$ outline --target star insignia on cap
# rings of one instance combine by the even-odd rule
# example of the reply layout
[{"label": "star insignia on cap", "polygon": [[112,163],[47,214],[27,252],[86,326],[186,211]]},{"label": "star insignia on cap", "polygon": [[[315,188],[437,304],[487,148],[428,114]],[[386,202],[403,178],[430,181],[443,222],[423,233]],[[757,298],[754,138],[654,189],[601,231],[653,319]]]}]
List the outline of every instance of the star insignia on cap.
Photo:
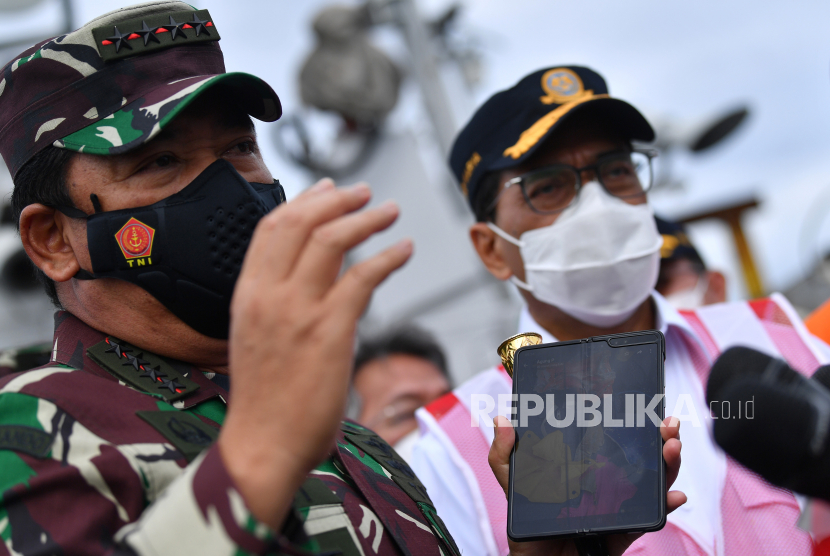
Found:
[{"label": "star insignia on cap", "polygon": [[158,386],[159,389],[168,388],[171,392],[176,393],[180,393],[179,388],[184,388],[184,385],[180,384],[173,379],[162,379],[162,385]]},{"label": "star insignia on cap", "polygon": [[159,38],[155,36],[157,28],[150,29],[147,25],[145,21],[142,20],[142,28],[134,32],[142,37],[144,41],[144,46],[147,46],[151,40],[157,43],[161,43],[160,42]]},{"label": "star insignia on cap", "polygon": [[114,26],[114,35],[105,39],[112,44],[115,44],[116,49],[116,53],[119,52],[122,45],[128,49],[132,50],[132,48],[127,41],[128,34],[123,34],[118,30],[117,26]]},{"label": "star insignia on cap", "polygon": [[207,28],[211,23],[209,19],[203,20],[199,19],[196,13],[194,13],[193,18],[188,24],[194,29],[197,37],[199,36],[202,31],[206,34],[211,35]]},{"label": "star insignia on cap", "polygon": [[141,370],[144,365],[149,365],[149,362],[141,359],[143,352],[138,355],[139,356],[126,355],[128,362],[122,364],[122,366],[133,366],[136,371]]},{"label": "star insignia on cap", "polygon": [[163,382],[162,377],[167,377],[167,375],[160,371],[160,366],[157,366],[153,369],[145,369],[144,373],[139,376],[142,377],[148,377],[154,382]]},{"label": "star insignia on cap", "polygon": [[129,349],[125,349],[121,346],[108,338],[106,340],[110,347],[105,350],[105,353],[115,353],[117,357],[127,356],[125,355],[133,350]]},{"label": "star insignia on cap", "polygon": [[186,24],[185,22],[179,23],[175,22],[172,16],[169,16],[169,25],[160,26],[171,33],[171,40],[175,40],[177,36],[181,36],[186,39],[187,37],[182,27]]}]

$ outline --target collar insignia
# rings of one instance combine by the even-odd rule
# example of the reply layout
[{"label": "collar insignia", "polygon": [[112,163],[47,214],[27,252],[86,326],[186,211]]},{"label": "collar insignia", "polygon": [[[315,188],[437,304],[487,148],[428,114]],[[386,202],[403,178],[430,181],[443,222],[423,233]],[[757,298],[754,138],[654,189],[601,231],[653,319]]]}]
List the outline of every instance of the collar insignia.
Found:
[{"label": "collar insignia", "polygon": [[198,384],[183,375],[162,358],[148,352],[138,351],[132,346],[116,338],[110,336],[87,350],[88,355],[105,370],[126,384],[140,391],[161,397],[170,403],[191,394],[200,388]]}]

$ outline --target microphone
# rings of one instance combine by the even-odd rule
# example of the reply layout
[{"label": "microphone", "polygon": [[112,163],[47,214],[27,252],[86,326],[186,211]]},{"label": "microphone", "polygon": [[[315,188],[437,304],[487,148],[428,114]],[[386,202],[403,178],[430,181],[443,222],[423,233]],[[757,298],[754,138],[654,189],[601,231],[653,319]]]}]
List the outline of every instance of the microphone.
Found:
[{"label": "microphone", "polygon": [[[706,395],[707,403],[711,404],[713,400],[719,400],[719,394],[727,384],[737,377],[759,377],[766,376],[768,381],[789,385],[796,384],[806,379],[782,360],[773,358],[759,351],[745,347],[732,347],[722,353],[712,366],[706,389]],[[818,376],[820,371],[830,371],[830,364],[817,370],[814,376]],[[827,379],[830,383],[830,372],[826,372]]]},{"label": "microphone", "polygon": [[[821,384],[830,381],[830,366],[823,367],[816,380],[809,379],[799,374],[782,361],[745,347],[735,347],[724,352],[713,365],[706,393],[710,409],[713,413],[715,441],[731,456],[772,483],[809,496],[830,500],[830,394],[830,390]],[[724,409],[729,408],[728,414],[724,411],[717,415],[717,403]]]},{"label": "microphone", "polygon": [[811,379],[820,383],[826,388],[830,389],[830,364],[819,367],[812,376]]}]

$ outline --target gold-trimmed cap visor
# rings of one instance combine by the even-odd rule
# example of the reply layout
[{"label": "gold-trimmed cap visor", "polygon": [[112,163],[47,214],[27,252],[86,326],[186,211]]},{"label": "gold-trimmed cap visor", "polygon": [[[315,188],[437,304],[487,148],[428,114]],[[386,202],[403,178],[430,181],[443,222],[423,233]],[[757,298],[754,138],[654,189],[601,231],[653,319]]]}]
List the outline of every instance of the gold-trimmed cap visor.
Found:
[{"label": "gold-trimmed cap visor", "polygon": [[651,126],[638,110],[625,101],[604,95],[593,95],[573,102],[560,105],[543,116],[522,132],[515,143],[507,147],[503,153],[504,161],[493,166],[490,170],[503,169],[519,164],[534,153],[539,146],[566,121],[576,116],[591,112],[604,119],[610,128],[618,132],[623,139],[650,142],[654,140],[655,135]]},{"label": "gold-trimmed cap visor", "polygon": [[642,114],[627,102],[611,97],[603,77],[588,68],[575,66],[561,66],[539,70],[525,77],[511,88],[495,94],[479,108],[456,138],[448,161],[464,195],[473,204],[481,179],[485,174],[519,165],[532,155],[541,144],[565,122],[580,114],[595,113],[625,140],[648,142],[654,140],[654,131]]}]

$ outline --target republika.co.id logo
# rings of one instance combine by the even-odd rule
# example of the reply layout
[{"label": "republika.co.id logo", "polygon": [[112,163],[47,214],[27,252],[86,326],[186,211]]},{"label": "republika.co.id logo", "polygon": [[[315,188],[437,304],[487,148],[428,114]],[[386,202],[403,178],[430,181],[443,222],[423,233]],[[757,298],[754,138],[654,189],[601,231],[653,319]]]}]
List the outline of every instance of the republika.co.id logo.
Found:
[{"label": "republika.co.id logo", "polygon": [[[664,394],[657,394],[648,399],[645,394],[627,393],[618,395],[608,394],[568,393],[564,394],[548,394],[543,397],[537,394],[498,394],[498,408],[493,396],[486,394],[472,394],[470,398],[471,426],[478,427],[480,423],[492,427],[493,412],[497,409],[497,414],[507,416],[513,426],[528,427],[528,418],[542,415],[552,428],[579,427],[594,427],[600,425],[606,428],[630,427],[661,426],[662,422],[658,414],[661,405],[664,401]],[[690,394],[680,394],[671,413],[665,413],[696,427],[702,426]],[[519,420],[515,419],[518,413]]]},{"label": "republika.co.id logo", "polygon": [[114,235],[127,262],[131,268],[134,266],[143,266],[152,264],[151,256],[155,231],[156,230],[133,217]]},{"label": "republika.co.id logo", "polygon": [[709,402],[710,418],[714,420],[723,419],[754,419],[754,395],[751,399],[744,401],[738,400],[734,407],[729,400],[722,401],[714,400]]}]

